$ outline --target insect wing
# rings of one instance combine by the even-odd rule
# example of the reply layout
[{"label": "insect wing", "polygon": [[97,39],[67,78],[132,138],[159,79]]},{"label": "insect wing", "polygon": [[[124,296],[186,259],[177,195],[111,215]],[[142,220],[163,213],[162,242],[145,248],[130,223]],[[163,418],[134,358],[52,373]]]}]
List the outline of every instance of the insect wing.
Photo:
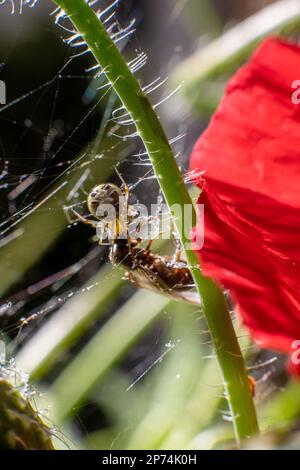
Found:
[{"label": "insect wing", "polygon": [[174,300],[183,301],[194,304],[199,306],[201,303],[198,293],[190,288],[176,288],[170,289],[159,277],[154,275],[152,271],[148,268],[144,266],[139,266],[139,268],[133,272],[131,272],[131,276],[134,283],[136,287],[145,288],[154,292],[162,294],[167,296]]}]

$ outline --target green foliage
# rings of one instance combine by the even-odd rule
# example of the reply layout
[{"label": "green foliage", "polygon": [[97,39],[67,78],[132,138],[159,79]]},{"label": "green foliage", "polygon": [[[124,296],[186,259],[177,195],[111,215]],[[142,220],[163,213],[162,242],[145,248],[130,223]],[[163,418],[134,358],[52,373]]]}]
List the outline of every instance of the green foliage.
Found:
[{"label": "green foliage", "polygon": [[38,414],[32,407],[28,399],[24,398],[18,390],[9,382],[6,379],[0,378],[0,450],[54,450],[51,438],[51,431],[42,421]]}]

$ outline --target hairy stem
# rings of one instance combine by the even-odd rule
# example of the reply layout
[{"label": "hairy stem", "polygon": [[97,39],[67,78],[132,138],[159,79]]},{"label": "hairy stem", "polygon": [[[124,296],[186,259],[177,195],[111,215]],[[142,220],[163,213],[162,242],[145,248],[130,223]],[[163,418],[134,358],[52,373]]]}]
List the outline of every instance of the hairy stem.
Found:
[{"label": "hairy stem", "polygon": [[[144,144],[166,201],[174,218],[175,225],[184,247],[189,246],[189,234],[196,221],[196,213],[194,209],[191,217],[184,219],[184,207],[193,207],[192,201],[183,180],[170,145],[157,116],[154,110],[118,49],[95,13],[84,0],[55,0],[55,3],[63,9],[79,32],[109,80],[134,122],[138,133]],[[257,418],[242,354],[234,330],[226,303],[221,289],[210,279],[204,277],[201,273],[197,256],[191,249],[186,249],[186,257],[202,302],[207,321],[214,343],[232,415],[237,442],[258,432]],[[181,211],[174,212],[173,207],[180,207]]]}]

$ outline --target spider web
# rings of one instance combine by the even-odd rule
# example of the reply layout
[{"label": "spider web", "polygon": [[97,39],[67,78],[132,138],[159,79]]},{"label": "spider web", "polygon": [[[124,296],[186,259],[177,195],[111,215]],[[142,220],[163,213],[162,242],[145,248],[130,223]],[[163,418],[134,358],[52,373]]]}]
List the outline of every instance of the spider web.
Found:
[{"label": "spider web", "polygon": [[[34,28],[21,34],[17,25],[15,36],[7,39],[8,45],[1,53],[1,76],[6,82],[8,101],[0,109],[0,119],[3,130],[0,140],[1,156],[0,182],[1,200],[0,245],[4,267],[12,271],[26,232],[32,231],[26,240],[31,250],[51,234],[49,243],[34,263],[28,263],[14,275],[4,291],[0,312],[3,337],[10,341],[11,355],[20,351],[51,315],[77,294],[96,287],[89,279],[102,266],[107,264],[107,252],[94,243],[93,233],[77,221],[68,218],[68,206],[73,206],[86,216],[86,194],[102,177],[102,166],[104,165],[105,180],[117,180],[113,167],[120,162],[123,175],[138,200],[155,202],[159,193],[147,155],[134,135],[134,129],[111,88],[106,83],[103,75],[95,72],[91,57],[72,47],[74,39],[67,39],[64,31],[58,30],[48,16],[53,4],[44,2],[41,23],[35,26],[32,17],[41,6],[28,13],[25,3],[6,3],[1,9],[12,9],[15,14],[9,19],[19,25],[27,20]],[[132,381],[127,388],[132,389],[171,352],[177,342],[161,347],[166,326],[158,324],[154,330],[155,348],[153,348],[153,339],[143,340],[143,355],[131,365]],[[147,61],[147,56],[141,50],[136,37],[129,34],[133,25],[128,19],[128,26],[120,30],[117,22],[115,34],[121,38],[120,47],[135,57],[128,62],[136,73]],[[160,96],[165,80],[158,77],[148,78],[145,72],[145,92],[150,94],[156,108],[166,106],[173,93]],[[185,130],[176,124],[180,132],[170,141],[178,156],[184,146]],[[103,323],[96,322],[77,347],[82,348]],[[12,79],[19,67],[23,68],[26,62],[30,64],[22,82]],[[132,287],[127,286],[113,310],[136,291]],[[44,60],[36,61],[40,43],[49,52]],[[32,216],[43,216],[38,227],[31,223]],[[42,221],[46,219],[53,221],[44,230]],[[14,18],[22,11],[22,20]],[[68,43],[63,44],[59,35]]]},{"label": "spider web", "polygon": [[[117,101],[113,91],[105,82],[103,75],[92,75],[91,58],[81,52],[76,54],[69,48],[61,47],[62,65],[55,70],[55,66],[45,74],[47,79],[29,89],[24,83],[25,92],[15,96],[0,108],[0,118],[7,131],[7,138],[1,137],[2,165],[0,178],[2,195],[0,233],[1,237],[0,246],[4,247],[23,235],[22,222],[35,213],[49,211],[53,212],[61,209],[60,203],[53,206],[52,202],[68,184],[69,180],[76,174],[75,181],[64,197],[64,205],[73,204],[85,210],[86,192],[102,177],[94,173],[93,166],[95,162],[111,161],[111,174],[116,163],[121,160],[127,170],[128,183],[138,191],[140,182],[153,187],[153,175],[148,159],[139,142],[128,138],[132,132],[120,109],[115,109]],[[141,52],[136,40],[132,40],[137,56],[129,62],[135,72],[147,62],[147,56]],[[11,60],[18,49],[18,44],[14,44],[2,61],[2,71],[9,69]],[[144,87],[147,93],[154,94],[165,81],[157,77]],[[132,21],[128,26],[113,34],[123,40],[121,47],[126,47]],[[182,133],[170,141],[175,147],[185,137]],[[28,3],[32,6],[37,2],[21,2],[19,11],[23,13],[23,6]],[[156,107],[162,105],[169,97],[169,95],[156,102]],[[157,187],[148,191],[156,198],[158,191]],[[76,112],[64,108],[71,102]],[[73,43],[74,37],[64,40],[69,44]],[[51,20],[43,27],[48,29],[52,25]],[[18,11],[17,6],[12,4],[12,12]],[[2,305],[3,313],[9,302]],[[109,4],[106,11],[114,10]],[[28,82],[32,83],[32,77],[28,77]],[[8,82],[8,89],[14,86]],[[49,200],[50,206],[45,207]],[[67,92],[72,87],[72,93]],[[100,128],[96,123],[100,121]]]},{"label": "spider web", "polygon": [[[137,200],[149,204],[157,201],[157,196],[163,202],[153,175],[150,163],[141,143],[136,137],[134,126],[102,74],[95,65],[80,38],[72,33],[66,34],[70,26],[59,12],[57,18],[64,29],[58,29],[49,15],[53,8],[51,1],[40,3],[33,12],[26,8],[38,2],[7,2],[2,7],[22,14],[18,21],[28,21],[33,29],[20,34],[18,25],[16,34],[1,51],[0,79],[5,80],[9,100],[0,109],[0,122],[3,129],[0,139],[1,160],[0,177],[1,214],[0,229],[0,258],[3,276],[6,271],[8,280],[3,288],[0,314],[3,336],[9,342],[12,356],[23,350],[43,325],[76,295],[97,289],[98,281],[94,282],[93,277],[100,269],[108,265],[106,248],[97,246],[93,232],[71,216],[68,208],[73,207],[84,216],[88,215],[86,207],[86,195],[92,187],[102,181],[119,182],[113,167],[117,165]],[[166,308],[164,321],[158,322],[146,337],[131,350],[122,366],[117,382],[125,374],[124,392],[134,393],[141,383],[181,346],[182,337],[178,332],[170,333],[171,318]],[[111,4],[97,1],[106,13],[104,19],[111,22],[111,31],[125,54],[132,69],[136,73],[147,64],[147,57],[131,29],[136,28],[125,11],[126,25],[123,29],[113,15],[115,8],[124,20],[116,2]],[[153,76],[143,68],[142,74],[145,91],[166,121],[177,105],[176,90],[170,93],[164,91],[165,78]],[[135,294],[135,289],[127,284],[104,317],[94,322],[77,343],[70,348],[68,353],[72,358],[88,343],[110,317],[129,299]],[[189,121],[178,111],[178,118],[169,123],[170,142],[181,165],[185,165],[185,153],[190,144],[185,137]],[[90,430],[89,413],[94,415],[98,426],[105,426],[105,421],[99,410],[99,401],[90,397],[83,411],[76,405],[75,420],[83,435]],[[189,313],[204,348],[210,345],[210,338],[196,308]],[[56,366],[44,380],[50,384],[60,373],[67,361]],[[40,22],[32,27],[32,17],[42,7]],[[125,427],[111,442],[112,447],[126,432]],[[13,76],[20,67],[22,71],[23,82]],[[107,397],[102,396],[100,409],[107,407]],[[116,388],[115,381],[108,379],[108,386]],[[34,250],[40,253],[32,263],[28,258],[34,258]],[[178,371],[175,375],[176,382],[182,378]],[[108,272],[107,277],[113,279],[113,272]],[[165,341],[166,335],[171,335],[170,341]],[[35,60],[40,53],[41,60]]]}]

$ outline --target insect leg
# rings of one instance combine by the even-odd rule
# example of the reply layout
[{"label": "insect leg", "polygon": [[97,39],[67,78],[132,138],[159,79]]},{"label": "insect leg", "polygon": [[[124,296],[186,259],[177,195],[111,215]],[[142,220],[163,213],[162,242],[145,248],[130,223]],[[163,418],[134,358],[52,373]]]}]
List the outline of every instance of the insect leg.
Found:
[{"label": "insect leg", "polygon": [[173,236],[172,238],[174,242],[176,247],[172,263],[174,264],[178,263],[181,259],[182,252],[181,247],[180,241],[175,237]]},{"label": "insect leg", "polygon": [[152,239],[150,239],[147,243],[147,244],[145,248],[146,251],[150,251],[151,247],[152,244],[154,240]]},{"label": "insect leg", "polygon": [[154,239],[158,239],[160,236],[161,235],[164,233],[162,231],[158,233],[155,237],[155,238],[148,240],[148,241],[145,248],[146,251],[150,251],[150,250],[152,243],[156,240]]},{"label": "insect leg", "polygon": [[181,259],[182,250],[181,248],[181,244],[178,238],[174,228],[174,224],[172,220],[171,223],[171,239],[175,245],[175,251],[174,256],[172,262],[172,264],[174,264],[178,263]]},{"label": "insect leg", "polygon": [[137,287],[139,287],[139,285],[133,273],[134,272],[128,271],[126,271],[124,275],[124,278],[130,281],[131,283],[132,284],[136,286]]}]

